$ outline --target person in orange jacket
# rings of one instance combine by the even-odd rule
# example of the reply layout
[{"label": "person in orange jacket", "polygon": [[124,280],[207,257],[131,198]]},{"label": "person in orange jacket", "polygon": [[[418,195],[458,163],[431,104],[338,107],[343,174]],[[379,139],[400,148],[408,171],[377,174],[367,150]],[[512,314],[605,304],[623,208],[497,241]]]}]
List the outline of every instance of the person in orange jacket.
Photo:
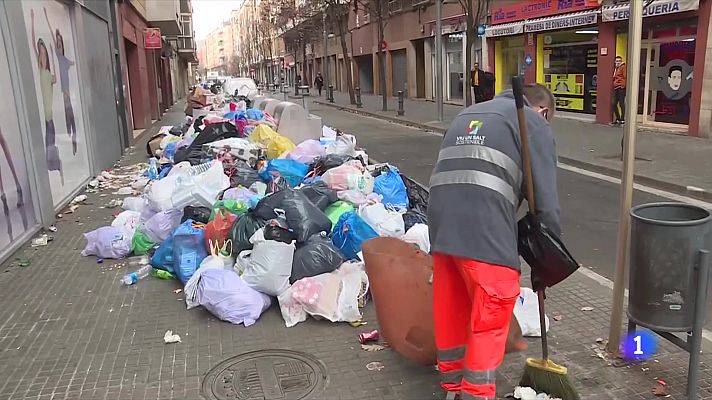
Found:
[{"label": "person in orange jacket", "polygon": [[[492,400],[496,398],[495,370],[502,363],[513,309],[520,292],[520,261],[517,245],[517,211],[523,197],[523,177],[521,148],[516,107],[512,90],[507,90],[487,101],[468,107],[455,118],[445,134],[436,164],[430,179],[430,194],[427,213],[433,260],[433,313],[438,364],[442,388],[448,392],[447,399],[478,400]],[[553,135],[549,123],[555,111],[555,98],[547,88],[540,84],[529,84],[524,87],[526,119],[529,133],[537,215],[556,235],[560,235],[560,217],[556,177],[557,161]]]},{"label": "person in orange jacket", "polygon": [[613,77],[613,85],[614,89],[613,98],[613,106],[615,118],[613,125],[623,125],[625,120],[625,102],[627,78],[627,70],[626,65],[623,61],[621,56],[615,56],[615,67]]}]

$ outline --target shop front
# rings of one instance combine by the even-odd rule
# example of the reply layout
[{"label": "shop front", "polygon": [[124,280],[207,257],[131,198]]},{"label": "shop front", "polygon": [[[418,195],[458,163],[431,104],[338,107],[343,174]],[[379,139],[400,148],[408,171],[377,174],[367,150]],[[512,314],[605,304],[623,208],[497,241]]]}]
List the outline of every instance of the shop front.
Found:
[{"label": "shop front", "polygon": [[[699,63],[704,64],[705,51],[698,52],[698,41],[706,38],[707,24],[698,32],[698,16],[699,0],[657,0],[644,9],[643,28],[641,46],[640,87],[638,108],[638,119],[643,125],[686,132],[699,114],[699,101],[696,107],[693,99],[695,90],[702,91],[702,82],[695,82],[695,66]],[[602,22],[614,24],[616,39],[616,54],[626,59],[627,38],[628,4],[604,7],[602,11]]]}]

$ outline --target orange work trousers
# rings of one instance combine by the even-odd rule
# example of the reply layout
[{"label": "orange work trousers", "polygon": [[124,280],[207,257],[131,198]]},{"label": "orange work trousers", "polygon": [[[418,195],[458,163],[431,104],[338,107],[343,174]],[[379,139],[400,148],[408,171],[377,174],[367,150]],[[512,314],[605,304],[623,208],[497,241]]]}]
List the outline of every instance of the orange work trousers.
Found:
[{"label": "orange work trousers", "polygon": [[438,359],[438,368],[441,374],[441,386],[447,391],[461,393],[462,400],[488,400],[496,398],[495,371],[503,360],[510,321],[516,300],[520,293],[519,272],[511,268],[481,262],[474,260],[434,252],[433,299],[434,324]]}]

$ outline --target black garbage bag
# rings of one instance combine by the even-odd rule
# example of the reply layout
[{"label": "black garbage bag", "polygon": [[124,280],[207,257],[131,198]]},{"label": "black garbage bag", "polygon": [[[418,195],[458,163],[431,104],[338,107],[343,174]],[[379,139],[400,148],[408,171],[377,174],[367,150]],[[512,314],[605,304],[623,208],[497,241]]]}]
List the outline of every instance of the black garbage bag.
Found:
[{"label": "black garbage bag", "polygon": [[[418,215],[427,216],[427,209],[429,198],[429,193],[427,189],[414,180],[400,173],[400,175],[405,185],[409,201],[410,209],[416,211]],[[424,222],[420,223],[427,223],[427,218]]]},{"label": "black garbage bag", "polygon": [[264,220],[270,220],[278,217],[274,210],[277,209],[282,209],[281,205],[285,195],[288,193],[289,189],[288,190],[280,191],[269,194],[261,199],[260,200],[253,211],[255,215]]},{"label": "black garbage bag", "polygon": [[298,190],[305,194],[308,199],[316,206],[323,211],[330,205],[338,200],[337,191],[330,189],[323,181],[319,181],[311,185],[303,187]]},{"label": "black garbage bag", "polygon": [[205,144],[228,138],[237,137],[241,137],[237,127],[231,123],[227,122],[222,122],[208,125],[198,135],[188,147],[177,150],[174,159],[174,163],[178,163],[184,161],[188,161],[192,165],[196,165],[202,162],[203,155],[202,146]]},{"label": "black garbage bag", "polygon": [[323,231],[330,232],[332,226],[331,222],[324,212],[314,205],[302,191],[287,188],[269,195],[260,200],[254,211],[255,215],[265,220],[276,218],[277,216],[274,210],[279,209],[284,210],[289,228],[296,234],[297,243],[303,243],[311,236]]},{"label": "black garbage bag", "polygon": [[206,207],[200,207],[186,206],[183,212],[183,216],[181,219],[181,223],[182,223],[189,219],[206,224],[208,223],[212,210]]},{"label": "black garbage bag", "polygon": [[346,162],[354,158],[348,155],[332,154],[328,154],[326,155],[315,158],[311,166],[311,170],[316,170],[318,176],[330,169],[340,166]]},{"label": "black garbage bag", "polygon": [[194,131],[199,133],[202,132],[203,128],[200,127],[203,125],[204,114],[194,119],[193,124]]},{"label": "black garbage bag", "polygon": [[427,225],[427,215],[420,211],[415,209],[409,209],[403,215],[404,224],[406,232],[414,225],[419,223]]},{"label": "black garbage bag", "polygon": [[296,234],[289,228],[284,210],[278,209],[274,209],[277,216],[276,218],[269,220],[264,228],[264,237],[268,240],[273,240],[289,244],[296,240]]},{"label": "black garbage bag", "polygon": [[230,177],[231,187],[236,187],[241,185],[244,187],[249,188],[253,183],[262,181],[259,175],[258,171],[242,160],[229,160],[226,158],[223,162],[224,172]]},{"label": "black garbage bag", "polygon": [[253,246],[249,240],[258,230],[265,226],[266,222],[249,211],[244,215],[237,218],[230,232],[230,238],[232,241],[232,254],[235,258],[241,252],[245,250],[250,250]]},{"label": "black garbage bag", "polygon": [[559,238],[534,215],[529,213],[518,222],[518,252],[531,267],[531,273],[532,289],[536,291],[551,287],[564,280],[579,268],[579,264],[574,259]]},{"label": "black garbage bag", "polygon": [[302,245],[297,248],[294,254],[292,269],[292,273],[290,277],[290,283],[293,283],[300,279],[334,271],[345,261],[344,257],[325,232],[321,232],[312,236]]}]

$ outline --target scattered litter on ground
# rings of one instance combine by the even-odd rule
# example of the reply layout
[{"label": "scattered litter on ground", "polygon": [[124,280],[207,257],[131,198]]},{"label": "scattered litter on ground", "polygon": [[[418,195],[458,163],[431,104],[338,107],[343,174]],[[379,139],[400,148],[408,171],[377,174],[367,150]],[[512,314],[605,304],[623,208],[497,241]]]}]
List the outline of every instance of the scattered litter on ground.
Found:
[{"label": "scattered litter on ground", "polygon": [[46,246],[50,240],[49,236],[46,234],[42,234],[42,235],[36,238],[32,239],[31,244],[32,247]]},{"label": "scattered litter on ground", "polygon": [[600,338],[596,338],[595,342],[600,344],[604,342],[605,340],[604,338],[598,337]]},{"label": "scattered litter on ground", "polygon": [[112,199],[109,203],[107,203],[105,207],[108,208],[115,208],[120,206],[123,204],[123,200],[116,199]]},{"label": "scattered litter on ground", "polygon": [[561,315],[555,315],[552,317],[554,321],[558,321],[557,322],[562,320],[563,318],[563,316]]},{"label": "scattered litter on ground", "polygon": [[133,188],[131,187],[122,187],[113,194],[120,195],[129,195],[133,194]]},{"label": "scattered litter on ground", "polygon": [[362,344],[366,344],[372,342],[376,342],[379,340],[380,336],[378,330],[371,330],[373,331],[363,332],[358,335],[359,341]]},{"label": "scattered litter on ground", "polygon": [[656,382],[654,387],[652,391],[655,396],[664,397],[670,396],[669,395],[667,391],[667,384],[664,380],[658,379]]},{"label": "scattered litter on ground", "polygon": [[368,322],[359,320],[358,321],[354,321],[349,323],[352,327],[359,327],[364,326],[368,324]]},{"label": "scattered litter on ground", "polygon": [[28,259],[19,257],[16,257],[13,261],[12,265],[22,267],[28,267],[31,263],[32,262]]},{"label": "scattered litter on ground", "polygon": [[584,307],[583,307],[579,310],[587,312],[588,311],[593,311],[594,309],[593,307],[588,306]]},{"label": "scattered litter on ground", "polygon": [[173,343],[177,343],[181,342],[181,337],[177,334],[173,334],[173,331],[169,330],[168,329],[164,335],[164,342],[167,344]]},{"label": "scattered litter on ground", "polygon": [[56,232],[58,231],[57,227],[53,224],[49,226],[48,229],[51,232]]},{"label": "scattered litter on ground", "polygon": [[526,387],[516,386],[514,392],[512,396],[516,399],[523,400],[560,400],[562,399],[550,397],[547,393],[537,393],[534,389],[530,387]]},{"label": "scattered litter on ground", "polygon": [[380,362],[371,362],[366,365],[367,370],[372,371],[380,371],[384,369],[386,367]]},{"label": "scattered litter on ground", "polygon": [[62,213],[58,213],[60,214],[57,214],[57,218],[59,219],[63,218],[64,215]]},{"label": "scattered litter on ground", "polygon": [[176,294],[178,294],[182,292],[183,290],[179,288],[177,290],[176,288],[173,292]]},{"label": "scattered litter on ground", "polygon": [[372,352],[381,351],[387,348],[386,346],[378,344],[361,344],[361,349],[368,352]]},{"label": "scattered litter on ground", "polygon": [[77,204],[83,202],[87,200],[87,196],[82,194],[77,196],[72,200],[70,204]]},{"label": "scattered litter on ground", "polygon": [[99,185],[99,180],[97,179],[92,179],[88,184],[89,187],[92,188],[97,188]]}]

